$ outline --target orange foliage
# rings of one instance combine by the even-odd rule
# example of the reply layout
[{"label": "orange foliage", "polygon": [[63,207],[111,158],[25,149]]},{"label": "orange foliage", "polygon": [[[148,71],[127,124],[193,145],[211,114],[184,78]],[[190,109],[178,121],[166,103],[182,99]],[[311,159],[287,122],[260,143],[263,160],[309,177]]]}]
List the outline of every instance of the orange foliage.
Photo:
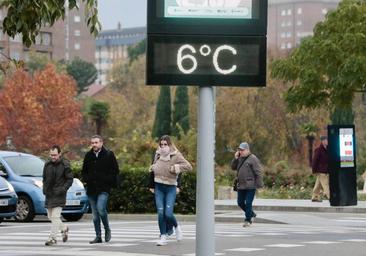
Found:
[{"label": "orange foliage", "polygon": [[78,133],[82,120],[82,116],[79,103],[76,100],[77,88],[74,80],[65,74],[57,74],[56,69],[54,65],[48,64],[44,70],[36,73],[33,77],[23,70],[17,70],[11,77],[6,80],[3,88],[0,92],[0,144],[4,144],[6,136],[12,135],[13,139],[13,143],[18,150],[26,150],[35,153],[39,153],[47,149],[54,144],[58,144],[62,146],[66,144],[72,145],[78,142]]}]

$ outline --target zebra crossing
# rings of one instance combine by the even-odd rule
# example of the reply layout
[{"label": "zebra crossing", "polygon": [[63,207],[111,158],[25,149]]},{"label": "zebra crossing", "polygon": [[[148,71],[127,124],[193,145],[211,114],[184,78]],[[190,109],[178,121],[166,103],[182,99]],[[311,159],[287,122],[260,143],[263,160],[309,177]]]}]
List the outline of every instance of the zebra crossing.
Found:
[{"label": "zebra crossing", "polygon": [[[184,240],[178,244],[182,254],[173,254],[165,248],[161,249],[154,245],[160,236],[156,221],[123,222],[111,221],[112,239],[110,243],[94,244],[88,244],[94,237],[93,223],[85,222],[69,224],[70,234],[68,242],[62,243],[60,235],[57,245],[49,247],[43,246],[48,237],[50,224],[46,223],[37,224],[37,223],[22,224],[23,228],[10,232],[6,231],[13,229],[15,225],[8,227],[0,227],[0,255],[5,256],[43,255],[56,256],[62,255],[83,256],[99,256],[103,255],[110,256],[144,256],[171,255],[194,256],[196,232],[194,223],[181,223],[184,236]],[[366,243],[366,226],[353,227],[341,226],[331,229],[327,226],[291,225],[279,225],[255,224],[248,228],[244,228],[238,223],[216,223],[215,228],[216,241],[230,240],[237,242],[230,248],[217,244],[216,255],[250,255],[256,252],[273,250],[277,248],[286,249],[316,246],[340,245],[350,243]],[[255,246],[243,246],[243,241],[251,241],[252,238]],[[295,236],[302,237],[294,242],[289,242],[286,238]],[[320,234],[329,239],[311,239],[316,235]],[[174,234],[169,240],[169,244],[176,244]],[[334,239],[331,235],[338,236],[344,234],[343,239]],[[348,218],[351,222],[358,220]],[[246,242],[246,245],[252,244]]]}]

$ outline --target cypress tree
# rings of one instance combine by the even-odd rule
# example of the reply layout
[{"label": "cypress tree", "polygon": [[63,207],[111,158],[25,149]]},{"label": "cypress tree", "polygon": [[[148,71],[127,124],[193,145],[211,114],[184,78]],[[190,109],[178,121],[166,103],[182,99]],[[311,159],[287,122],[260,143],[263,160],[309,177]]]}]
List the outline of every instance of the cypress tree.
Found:
[{"label": "cypress tree", "polygon": [[179,86],[176,91],[174,103],[173,117],[173,121],[172,125],[173,133],[174,135],[179,137],[179,126],[181,127],[185,134],[189,129],[189,101],[188,90],[187,86]]},{"label": "cypress tree", "polygon": [[164,86],[160,87],[160,93],[157,104],[156,109],[155,118],[153,127],[152,136],[154,138],[159,138],[163,135],[170,135],[171,133],[171,102],[170,87],[168,86]]}]

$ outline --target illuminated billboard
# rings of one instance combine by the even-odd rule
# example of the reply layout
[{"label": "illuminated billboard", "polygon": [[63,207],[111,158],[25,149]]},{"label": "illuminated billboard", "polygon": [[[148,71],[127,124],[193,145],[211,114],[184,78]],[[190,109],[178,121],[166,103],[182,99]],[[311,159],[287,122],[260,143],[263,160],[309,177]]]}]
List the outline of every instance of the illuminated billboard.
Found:
[{"label": "illuminated billboard", "polygon": [[340,167],[342,168],[349,167],[353,167],[355,166],[354,159],[354,148],[353,133],[353,129],[351,128],[340,128],[339,131],[339,136],[340,156]]}]

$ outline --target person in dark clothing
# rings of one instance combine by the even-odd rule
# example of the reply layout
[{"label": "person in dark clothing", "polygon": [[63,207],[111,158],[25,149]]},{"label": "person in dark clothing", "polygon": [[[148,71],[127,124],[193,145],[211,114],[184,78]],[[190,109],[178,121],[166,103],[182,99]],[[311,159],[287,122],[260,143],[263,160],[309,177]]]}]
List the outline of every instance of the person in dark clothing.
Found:
[{"label": "person in dark clothing", "polygon": [[231,169],[237,171],[238,184],[237,185],[238,189],[237,191],[238,195],[237,202],[239,207],[243,210],[245,214],[245,218],[244,222],[243,227],[249,227],[252,223],[252,218],[256,216],[252,209],[252,205],[256,191],[256,189],[263,187],[262,172],[262,167],[259,160],[255,155],[251,153],[249,148],[249,144],[245,142],[239,144],[238,150],[235,154],[234,158],[231,163]]},{"label": "person in dark clothing", "polygon": [[328,148],[327,150],[328,141],[326,136],[320,136],[321,144],[316,148],[314,152],[314,156],[312,162],[312,171],[316,176],[316,181],[313,189],[312,198],[312,202],[321,202],[321,190],[328,199],[330,198],[329,185],[329,181],[328,158]]},{"label": "person in dark clothing", "polygon": [[111,188],[115,186],[116,178],[119,173],[119,167],[114,153],[103,146],[103,141],[102,137],[98,135],[94,135],[91,139],[91,150],[87,152],[84,158],[82,170],[82,176],[87,188],[87,193],[93,216],[93,220],[96,236],[94,240],[90,241],[91,244],[98,243],[102,243],[101,228],[101,222],[103,223],[105,234],[105,242],[109,242],[111,239],[111,231],[108,220],[107,205]]},{"label": "person in dark clothing", "polygon": [[43,193],[45,196],[45,206],[47,210],[47,215],[51,223],[51,231],[48,239],[45,244],[47,246],[53,245],[57,243],[57,235],[58,231],[61,231],[63,243],[68,240],[68,234],[69,228],[62,222],[61,217],[61,212],[66,203],[66,197],[67,191],[71,186],[73,182],[73,177],[70,166],[69,162],[61,157],[61,150],[59,146],[55,145],[50,150],[50,160],[46,162],[43,171]]}]

